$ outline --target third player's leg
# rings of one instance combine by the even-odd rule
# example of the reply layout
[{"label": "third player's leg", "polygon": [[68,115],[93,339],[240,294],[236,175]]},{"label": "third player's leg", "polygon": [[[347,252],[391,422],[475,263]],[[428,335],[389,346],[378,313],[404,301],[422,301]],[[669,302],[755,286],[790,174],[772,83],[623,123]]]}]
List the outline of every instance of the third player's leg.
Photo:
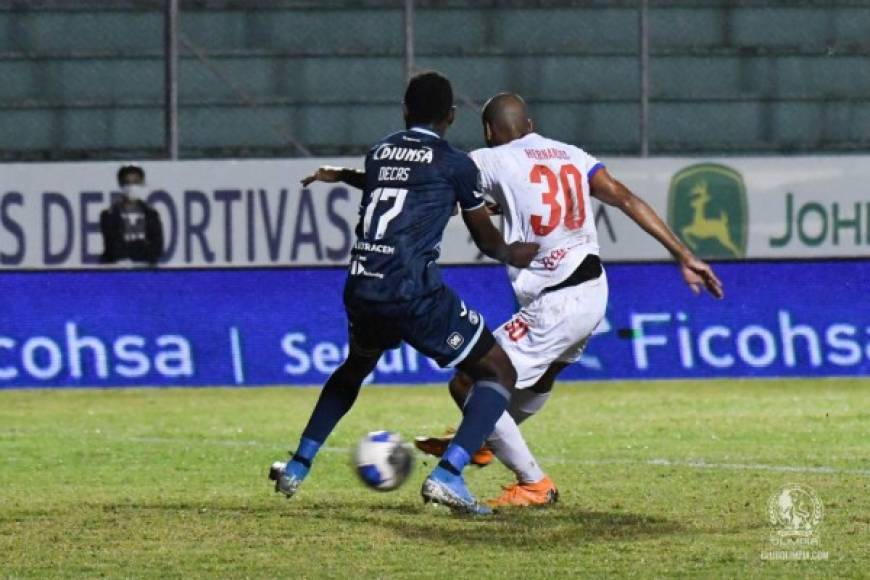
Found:
[{"label": "third player's leg", "polygon": [[460,471],[466,465],[492,432],[499,417],[503,415],[510,402],[510,396],[516,381],[516,372],[510,360],[502,349],[492,338],[488,330],[484,331],[490,346],[482,356],[465,359],[458,365],[462,375],[467,379],[461,393],[457,390],[455,400],[462,410],[463,418],[451,443],[443,455],[442,467],[449,468],[451,464]]},{"label": "third player's leg", "polygon": [[514,391],[508,412],[518,425],[539,411],[547,401],[554,386],[556,378],[570,363],[556,361],[551,364],[546,371],[534,385],[526,389]]},{"label": "third player's leg", "polygon": [[[512,402],[509,408],[511,414],[518,423],[524,420],[534,413],[520,412],[520,404],[535,399],[545,401],[554,386],[557,377],[570,364],[565,362],[554,362],[535,384],[527,389],[512,391]],[[449,391],[454,401],[461,410],[463,406],[474,381],[469,375],[459,370],[454,375],[449,382]],[[539,404],[534,412],[540,409],[543,404]]]},{"label": "third player's leg", "polygon": [[425,500],[444,503],[455,509],[476,513],[485,513],[489,510],[477,502],[467,490],[461,473],[492,431],[497,420],[507,408],[516,379],[516,372],[510,360],[484,323],[482,316],[470,309],[448,288],[443,288],[438,292],[420,299],[409,306],[409,316],[404,329],[403,338],[424,354],[433,358],[443,367],[457,367],[469,376],[473,382],[463,406],[463,419],[437,467],[424,482],[422,493]]},{"label": "third player's leg", "polygon": [[458,369],[449,382],[449,391],[454,401],[461,410],[464,405],[469,392],[474,383],[473,379],[467,374]]}]

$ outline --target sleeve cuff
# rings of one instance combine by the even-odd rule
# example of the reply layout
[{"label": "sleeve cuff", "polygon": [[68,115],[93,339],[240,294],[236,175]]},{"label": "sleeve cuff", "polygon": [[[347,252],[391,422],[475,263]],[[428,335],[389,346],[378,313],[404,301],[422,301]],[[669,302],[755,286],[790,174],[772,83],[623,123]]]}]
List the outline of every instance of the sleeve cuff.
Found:
[{"label": "sleeve cuff", "polygon": [[598,162],[588,171],[587,176],[587,182],[591,182],[594,175],[601,169],[605,168],[604,163]]},{"label": "sleeve cuff", "polygon": [[483,207],[486,205],[486,201],[484,200],[485,201],[481,201],[481,203],[473,207],[467,208],[462,208],[462,212],[467,212],[474,211]]}]

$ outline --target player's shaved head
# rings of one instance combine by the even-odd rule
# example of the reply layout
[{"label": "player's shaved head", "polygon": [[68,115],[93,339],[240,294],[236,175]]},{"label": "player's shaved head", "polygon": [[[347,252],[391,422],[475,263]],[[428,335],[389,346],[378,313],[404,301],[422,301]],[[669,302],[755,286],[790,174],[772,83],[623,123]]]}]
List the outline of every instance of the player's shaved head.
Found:
[{"label": "player's shaved head", "polygon": [[524,100],[519,95],[511,93],[500,93],[489,99],[483,109],[483,121],[495,127],[520,129],[526,122],[528,118],[526,105]]},{"label": "player's shaved head", "polygon": [[532,131],[532,123],[529,118],[526,103],[520,95],[513,93],[499,93],[488,100],[483,109],[482,115],[485,137],[488,145],[495,146],[503,144],[524,136]]}]

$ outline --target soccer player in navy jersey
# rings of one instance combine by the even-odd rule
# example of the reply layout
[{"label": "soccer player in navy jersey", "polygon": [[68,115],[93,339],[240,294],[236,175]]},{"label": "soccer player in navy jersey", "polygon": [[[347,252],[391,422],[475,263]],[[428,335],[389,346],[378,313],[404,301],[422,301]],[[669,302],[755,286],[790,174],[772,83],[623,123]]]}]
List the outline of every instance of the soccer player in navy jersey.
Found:
[{"label": "soccer player in navy jersey", "polygon": [[365,171],[339,170],[341,180],[364,189],[344,297],[349,324],[349,355],[325,385],[293,457],[275,477],[277,490],[291,497],[305,479],[320,447],[355,401],[364,379],[374,369],[383,352],[405,341],[443,367],[456,367],[475,381],[463,410],[463,419],[450,446],[422,486],[423,498],[461,512],[486,515],[492,510],[474,499],[461,475],[472,454],[479,449],[506,408],[516,380],[516,371],[477,311],[471,310],[442,282],[437,261],[443,232],[457,204],[475,243],[485,255],[516,267],[528,267],[539,249],[538,243],[507,243],[492,224],[483,198],[477,193],[479,170],[467,154],[454,148],[442,137],[454,119],[453,92],[448,80],[436,72],[426,72],[411,78],[404,95],[405,130],[390,135],[370,149],[365,160]]}]

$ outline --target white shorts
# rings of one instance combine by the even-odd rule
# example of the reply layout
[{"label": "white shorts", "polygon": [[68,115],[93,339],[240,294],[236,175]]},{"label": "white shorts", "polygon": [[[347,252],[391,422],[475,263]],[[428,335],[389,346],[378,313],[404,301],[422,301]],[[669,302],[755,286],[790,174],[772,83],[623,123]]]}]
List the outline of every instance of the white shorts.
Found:
[{"label": "white shorts", "polygon": [[510,320],[495,331],[494,336],[511,360],[517,372],[518,377],[516,389],[529,388],[537,382],[554,362],[573,363],[580,359],[590,337],[605,315],[608,293],[607,275],[603,272],[599,278],[574,286],[543,294],[522,309]]}]

